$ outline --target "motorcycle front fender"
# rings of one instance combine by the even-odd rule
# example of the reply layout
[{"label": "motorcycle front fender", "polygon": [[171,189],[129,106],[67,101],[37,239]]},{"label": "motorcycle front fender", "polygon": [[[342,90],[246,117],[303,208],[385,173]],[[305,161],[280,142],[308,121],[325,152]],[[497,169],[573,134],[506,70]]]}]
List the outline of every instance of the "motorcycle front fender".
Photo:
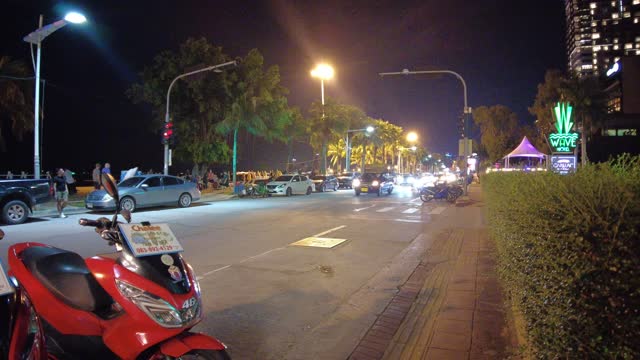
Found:
[{"label": "motorcycle front fender", "polygon": [[224,344],[220,342],[216,339],[203,334],[187,332],[176,337],[169,339],[160,345],[160,352],[165,355],[176,358],[186,354],[192,350],[223,350],[226,348]]}]

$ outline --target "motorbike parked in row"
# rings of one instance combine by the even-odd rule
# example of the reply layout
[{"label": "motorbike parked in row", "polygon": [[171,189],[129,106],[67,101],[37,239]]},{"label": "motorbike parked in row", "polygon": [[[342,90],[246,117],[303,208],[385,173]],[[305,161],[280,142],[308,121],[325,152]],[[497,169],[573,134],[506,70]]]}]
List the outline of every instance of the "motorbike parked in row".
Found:
[{"label": "motorbike parked in row", "polygon": [[[181,255],[182,247],[166,224],[131,224],[131,212],[116,210],[112,219],[103,217],[96,220],[80,219],[80,225],[94,227],[99,236],[116,249],[116,253],[85,258],[73,252],[34,242],[19,243],[8,248],[9,278],[14,290],[0,303],[7,314],[1,318],[8,325],[0,334],[0,348],[7,360],[96,359],[143,359],[147,360],[194,359],[224,360],[229,358],[224,344],[212,337],[190,331],[203,317],[201,293],[194,271]],[[105,190],[118,202],[119,198],[115,180],[107,173],[102,177]],[[127,223],[117,221],[119,213]]]},{"label": "motorbike parked in row", "polygon": [[434,199],[446,200],[452,203],[456,201],[458,197],[462,196],[463,192],[462,187],[456,184],[438,183],[431,186],[423,186],[420,190],[420,199],[424,202],[428,202]]}]

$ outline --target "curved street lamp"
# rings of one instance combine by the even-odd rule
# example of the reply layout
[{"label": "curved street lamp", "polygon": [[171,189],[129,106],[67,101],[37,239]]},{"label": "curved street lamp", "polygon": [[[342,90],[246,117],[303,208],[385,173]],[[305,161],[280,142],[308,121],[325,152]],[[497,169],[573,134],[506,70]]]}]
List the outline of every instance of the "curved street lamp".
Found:
[{"label": "curved street lamp", "polygon": [[80,24],[86,22],[86,17],[80,13],[76,12],[70,12],[62,19],[43,27],[43,14],[39,18],[39,28],[29,34],[23,38],[24,41],[37,46],[37,54],[35,68],[35,90],[34,113],[34,179],[40,179],[40,146],[39,148],[40,138],[39,130],[40,124],[40,74],[41,52],[41,43],[45,38],[69,23]]}]

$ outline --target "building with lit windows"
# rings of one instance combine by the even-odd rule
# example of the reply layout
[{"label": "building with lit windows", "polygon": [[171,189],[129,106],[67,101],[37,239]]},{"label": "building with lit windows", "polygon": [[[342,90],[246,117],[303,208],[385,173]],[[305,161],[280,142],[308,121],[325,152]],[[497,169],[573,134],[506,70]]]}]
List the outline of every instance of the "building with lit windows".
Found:
[{"label": "building with lit windows", "polygon": [[581,76],[586,75],[602,76],[623,56],[633,56],[640,55],[640,0],[565,0],[565,9],[567,24],[567,36],[568,68],[570,72],[574,72]]},{"label": "building with lit windows", "polygon": [[599,129],[594,133],[589,142],[588,156],[590,160],[598,162],[605,161],[610,157],[624,153],[640,154],[640,56],[626,56],[621,58],[603,74],[604,91],[607,101],[607,115],[605,121],[599,125]]}]

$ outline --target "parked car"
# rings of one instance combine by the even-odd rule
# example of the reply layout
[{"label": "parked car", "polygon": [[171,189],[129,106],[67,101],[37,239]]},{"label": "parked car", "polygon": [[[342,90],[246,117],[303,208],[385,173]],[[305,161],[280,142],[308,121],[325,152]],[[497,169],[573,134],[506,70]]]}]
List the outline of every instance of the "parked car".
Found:
[{"label": "parked car", "polygon": [[0,180],[0,220],[7,225],[11,225],[24,223],[32,213],[33,209],[35,205],[49,201],[51,197],[50,188],[50,182],[46,179],[23,179],[19,180]]},{"label": "parked car", "polygon": [[324,192],[330,189],[337,191],[339,187],[338,179],[332,175],[317,175],[311,178],[315,186],[315,190],[320,192]]},{"label": "parked car", "polygon": [[115,210],[115,206],[120,206],[121,209],[126,210],[133,211],[139,208],[164,205],[177,205],[180,207],[189,207],[193,201],[199,200],[201,195],[196,183],[186,181],[177,177],[154,174],[131,177],[119,183],[118,188],[120,195],[120,203],[116,205],[114,199],[104,190],[96,190],[88,194],[86,198],[86,208],[94,210]]},{"label": "parked car", "polygon": [[356,196],[358,196],[362,193],[374,193],[379,196],[383,193],[391,194],[393,190],[394,185],[392,180],[382,175],[375,173],[365,173],[361,176],[353,180],[352,185]]},{"label": "parked car", "polygon": [[342,173],[337,177],[339,185],[340,188],[351,189],[352,187],[352,182],[358,175],[358,173],[352,172],[345,172],[343,173]]},{"label": "parked car", "polygon": [[267,184],[267,189],[270,195],[283,195],[290,196],[293,194],[303,194],[310,195],[315,189],[315,185],[306,175],[286,174],[279,177]]}]

